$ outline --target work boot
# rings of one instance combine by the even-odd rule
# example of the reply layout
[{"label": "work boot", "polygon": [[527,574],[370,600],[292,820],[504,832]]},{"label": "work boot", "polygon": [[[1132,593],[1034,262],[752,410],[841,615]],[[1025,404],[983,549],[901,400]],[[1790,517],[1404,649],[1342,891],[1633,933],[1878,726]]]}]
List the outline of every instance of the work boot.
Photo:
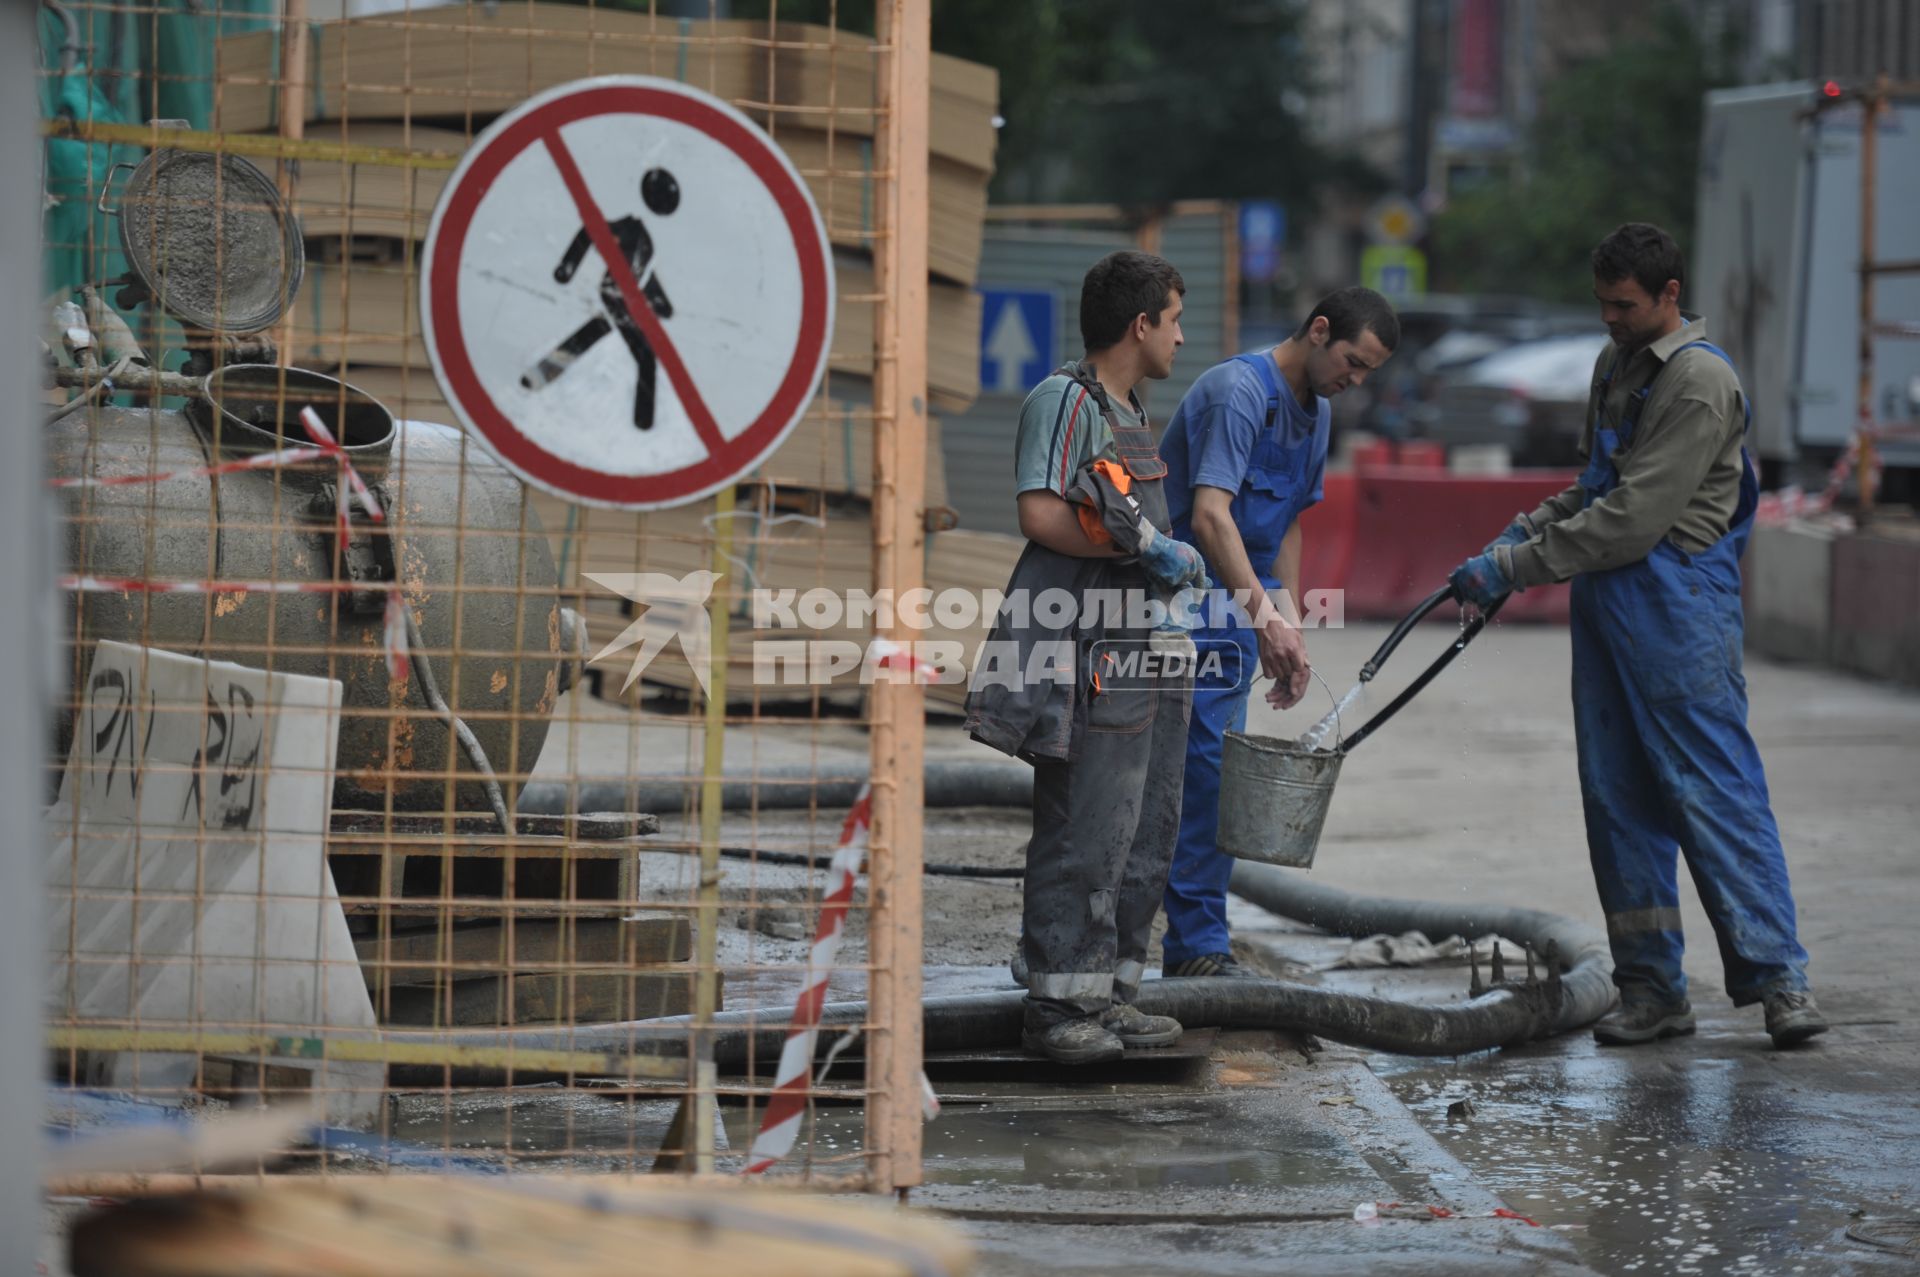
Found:
[{"label": "work boot", "polygon": [[1648,1043],[1668,1037],[1694,1034],[1696,1022],[1688,1001],[1670,1002],[1635,999],[1624,1002],[1594,1025],[1593,1033],[1596,1041],[1604,1045],[1631,1045]]},{"label": "work boot", "polygon": [[1098,1016],[1087,1016],[1059,1022],[1043,1029],[1024,1028],[1021,1040],[1024,1050],[1043,1055],[1058,1063],[1078,1065],[1107,1062],[1121,1058],[1124,1048],[1121,1039],[1103,1027]]},{"label": "work boot", "polygon": [[1810,992],[1803,990],[1779,990],[1766,995],[1764,999],[1766,1029],[1776,1048],[1789,1047],[1828,1031],[1829,1025]]},{"label": "work boot", "polygon": [[1213,977],[1251,979],[1261,978],[1256,973],[1236,961],[1230,954],[1217,953],[1197,956],[1165,968],[1162,976],[1166,978],[1192,978]]},{"label": "work boot", "polygon": [[1172,1017],[1146,1014],[1131,1004],[1115,1002],[1099,1019],[1100,1026],[1114,1035],[1128,1048],[1161,1047],[1171,1045],[1178,1041],[1184,1031],[1181,1024]]}]

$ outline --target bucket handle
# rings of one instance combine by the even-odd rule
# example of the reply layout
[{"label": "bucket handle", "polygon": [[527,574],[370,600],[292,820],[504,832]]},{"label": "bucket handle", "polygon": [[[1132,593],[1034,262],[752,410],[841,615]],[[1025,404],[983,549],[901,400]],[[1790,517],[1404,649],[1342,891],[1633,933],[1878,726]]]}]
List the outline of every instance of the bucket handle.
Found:
[{"label": "bucket handle", "polygon": [[1344,740],[1339,698],[1318,670],[1309,665],[1309,671],[1322,685],[1333,703],[1333,714],[1336,732],[1336,742],[1334,752],[1339,753],[1344,751]]},{"label": "bucket handle", "polygon": [[120,211],[119,207],[109,208],[108,201],[115,177],[122,170],[137,171],[139,164],[122,161],[112,164],[102,185],[96,205],[96,212],[109,217],[119,217]]}]

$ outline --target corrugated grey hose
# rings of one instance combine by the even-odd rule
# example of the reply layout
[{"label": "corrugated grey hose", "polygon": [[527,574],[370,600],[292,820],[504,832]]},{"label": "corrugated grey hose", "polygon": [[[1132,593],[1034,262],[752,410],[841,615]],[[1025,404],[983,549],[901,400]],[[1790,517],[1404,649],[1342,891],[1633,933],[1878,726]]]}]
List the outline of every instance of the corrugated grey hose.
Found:
[{"label": "corrugated grey hose", "polygon": [[[583,778],[569,782],[542,780],[522,786],[515,809],[530,814],[567,814],[571,812],[668,812],[686,809],[704,782],[699,775],[616,778]],[[721,804],[727,810],[758,808],[762,810],[852,806],[867,779],[865,769],[828,769],[799,764],[762,767],[749,776],[725,776]],[[924,806],[931,808],[998,806],[1025,809],[1031,806],[1032,770],[1021,764],[950,760],[929,762],[924,769]]]},{"label": "corrugated grey hose", "polygon": [[[1307,882],[1301,874],[1240,861],[1230,883],[1235,893],[1279,915],[1352,937],[1420,930],[1431,936],[1502,936],[1541,953],[1547,972],[1538,981],[1502,983],[1461,1004],[1426,1005],[1330,991],[1288,981],[1209,978],[1145,981],[1136,1004],[1146,1013],[1171,1015],[1187,1026],[1299,1031],[1367,1049],[1422,1056],[1461,1055],[1555,1035],[1592,1023],[1614,1004],[1610,958],[1604,937],[1561,916],[1530,909],[1461,906],[1358,895]],[[459,1043],[682,1056],[692,1025],[685,1016],[606,1025],[460,1033],[450,1039]],[[924,1000],[925,1044],[929,1050],[1012,1046],[1019,1041],[1024,990],[1010,990]],[[723,1012],[714,1017],[714,1054],[722,1068],[776,1061],[786,1034],[785,1013],[778,1009]],[[822,1029],[865,1024],[865,1002],[828,1003],[821,1018]],[[388,1031],[390,1040],[448,1041],[447,1035]]]}]

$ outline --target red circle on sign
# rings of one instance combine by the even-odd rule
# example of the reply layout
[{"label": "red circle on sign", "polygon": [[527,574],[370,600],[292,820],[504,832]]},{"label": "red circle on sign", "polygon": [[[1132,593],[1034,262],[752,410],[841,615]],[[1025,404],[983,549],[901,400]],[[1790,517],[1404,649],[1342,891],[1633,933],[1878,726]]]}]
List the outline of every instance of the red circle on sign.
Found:
[{"label": "red circle on sign", "polygon": [[[532,102],[498,122],[456,171],[435,215],[427,251],[426,301],[430,357],[453,406],[507,465],[542,486],[588,502],[623,507],[655,507],[687,502],[721,487],[752,467],[798,420],[820,376],[829,329],[829,264],[819,221],[807,193],[774,145],[742,118],[677,86],[655,86],[630,78],[621,82],[591,81]],[[753,422],[729,440],[696,418],[706,411],[670,344],[654,351],[710,450],[701,462],[652,476],[615,475],[589,469],[552,454],[519,429],[494,403],[477,375],[459,324],[460,259],[476,211],[504,167],[530,147],[559,144],[554,160],[578,200],[584,196],[558,133],[566,124],[601,115],[634,115],[674,121],[704,133],[740,157],[773,197],[791,234],[800,273],[801,311],[794,355],[770,401]],[[654,321],[635,310],[636,322]]]}]

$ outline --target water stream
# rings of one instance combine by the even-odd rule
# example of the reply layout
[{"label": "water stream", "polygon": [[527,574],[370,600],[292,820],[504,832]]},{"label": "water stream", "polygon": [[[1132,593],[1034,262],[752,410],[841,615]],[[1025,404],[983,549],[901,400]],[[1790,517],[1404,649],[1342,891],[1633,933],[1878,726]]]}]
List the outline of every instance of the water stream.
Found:
[{"label": "water stream", "polygon": [[1356,683],[1319,722],[1297,739],[1300,746],[1309,750],[1326,748],[1338,725],[1344,721],[1347,713],[1364,695],[1365,683]]}]

